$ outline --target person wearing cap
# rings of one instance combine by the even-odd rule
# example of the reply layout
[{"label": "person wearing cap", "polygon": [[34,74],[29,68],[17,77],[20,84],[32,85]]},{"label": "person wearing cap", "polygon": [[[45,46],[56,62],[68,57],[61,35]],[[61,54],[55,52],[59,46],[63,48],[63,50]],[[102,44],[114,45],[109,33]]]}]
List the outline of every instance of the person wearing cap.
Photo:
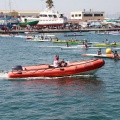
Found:
[{"label": "person wearing cap", "polygon": [[116,42],[114,40],[113,45],[116,45]]}]

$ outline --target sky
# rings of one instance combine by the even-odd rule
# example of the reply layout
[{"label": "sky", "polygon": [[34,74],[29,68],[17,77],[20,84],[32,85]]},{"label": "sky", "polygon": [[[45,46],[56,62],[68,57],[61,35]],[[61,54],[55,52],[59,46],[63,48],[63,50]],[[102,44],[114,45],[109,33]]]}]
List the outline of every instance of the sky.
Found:
[{"label": "sky", "polygon": [[[87,11],[91,10],[90,9],[94,11],[103,11],[105,12],[105,16],[108,17],[114,17],[116,18],[120,16],[120,0],[53,0],[55,10],[59,12],[59,13],[63,13],[65,15],[69,17],[70,16],[70,12],[81,11],[83,11],[85,9]],[[10,10],[10,8],[9,1],[11,1],[11,10],[38,10],[43,11],[45,9],[46,5],[46,0],[4,0],[0,0],[0,10]]]}]

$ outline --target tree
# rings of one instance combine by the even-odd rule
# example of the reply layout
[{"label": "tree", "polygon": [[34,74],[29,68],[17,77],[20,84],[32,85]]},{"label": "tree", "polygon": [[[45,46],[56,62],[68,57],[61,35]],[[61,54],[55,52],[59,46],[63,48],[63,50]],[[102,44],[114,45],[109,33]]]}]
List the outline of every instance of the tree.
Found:
[{"label": "tree", "polygon": [[52,0],[48,0],[46,1],[47,7],[47,8],[52,9],[50,8],[54,7],[53,2]]}]

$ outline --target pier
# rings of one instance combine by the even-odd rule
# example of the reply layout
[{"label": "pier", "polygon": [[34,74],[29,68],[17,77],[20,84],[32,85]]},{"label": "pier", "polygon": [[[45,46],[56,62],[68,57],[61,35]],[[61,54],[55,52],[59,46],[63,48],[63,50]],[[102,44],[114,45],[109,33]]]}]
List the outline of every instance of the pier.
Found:
[{"label": "pier", "polygon": [[27,32],[32,33],[61,33],[76,32],[87,32],[96,31],[97,33],[97,31],[101,32],[108,31],[119,31],[120,29],[120,28],[86,28],[84,29],[48,29],[34,30],[11,30],[7,31],[1,30],[0,31],[1,34],[10,34],[23,33]]}]

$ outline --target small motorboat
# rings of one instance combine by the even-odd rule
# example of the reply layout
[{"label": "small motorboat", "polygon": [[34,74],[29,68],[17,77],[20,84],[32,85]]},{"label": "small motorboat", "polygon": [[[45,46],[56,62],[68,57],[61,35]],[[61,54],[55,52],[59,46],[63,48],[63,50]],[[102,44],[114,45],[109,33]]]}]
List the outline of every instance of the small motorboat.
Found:
[{"label": "small motorboat", "polygon": [[99,44],[94,44],[93,47],[120,47],[120,43],[112,44],[114,43],[109,44],[101,43],[97,43]]},{"label": "small motorboat", "polygon": [[77,45],[75,46],[61,46],[61,48],[62,50],[67,49],[67,50],[72,49],[81,49],[79,48],[84,49],[97,49],[102,48],[102,49],[107,47],[93,47],[90,45],[87,46],[87,48],[83,45]]},{"label": "small motorboat", "polygon": [[120,60],[120,53],[119,55],[118,53],[119,57],[118,55],[119,58],[115,58],[114,55],[115,54],[100,54],[102,55],[94,54],[82,54],[82,56],[88,56],[101,58],[106,58],[116,59]]},{"label": "small motorboat", "polygon": [[77,41],[73,40],[57,40],[55,39],[51,42],[56,43],[69,43],[70,45],[74,45],[83,44],[83,40],[75,40]]},{"label": "small motorboat", "polygon": [[30,41],[43,42],[50,42],[52,40],[50,39],[45,39],[33,38],[34,39],[27,40],[25,41]]},{"label": "small motorboat", "polygon": [[32,66],[25,66],[23,67],[19,65],[20,66],[13,67],[13,69],[9,72],[8,73],[8,77],[11,78],[19,78],[36,77],[60,77],[76,75],[89,75],[94,74],[97,70],[103,66],[104,66],[105,63],[103,59],[91,59],[89,60],[84,60],[72,62],[70,62],[66,65],[68,66],[62,67],[54,67],[53,65],[45,64],[38,65]]}]

